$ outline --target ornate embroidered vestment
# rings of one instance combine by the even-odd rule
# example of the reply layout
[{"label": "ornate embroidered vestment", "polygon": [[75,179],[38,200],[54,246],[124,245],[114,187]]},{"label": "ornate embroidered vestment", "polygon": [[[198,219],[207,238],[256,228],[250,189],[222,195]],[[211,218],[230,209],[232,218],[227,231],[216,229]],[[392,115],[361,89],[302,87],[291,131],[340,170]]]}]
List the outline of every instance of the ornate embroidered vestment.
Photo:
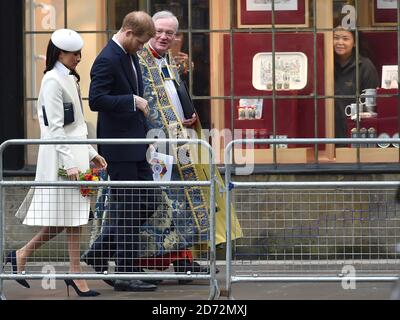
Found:
[{"label": "ornate embroidered vestment", "polygon": [[[149,129],[162,129],[166,138],[188,138],[186,129],[182,124],[177,114],[169,96],[165,88],[165,83],[158,64],[147,43],[139,53],[140,63],[143,77],[144,91],[144,98],[148,101],[150,108],[150,113],[148,119],[148,123]],[[189,181],[209,180],[209,166],[208,162],[204,162],[205,156],[209,152],[198,146],[186,144],[187,145],[175,146],[174,152],[176,163],[176,167],[182,180]],[[199,234],[206,234],[209,226],[208,220],[209,216],[209,194],[199,187],[190,187],[185,189],[185,198],[190,207],[195,224]],[[217,244],[226,241],[225,204],[225,193],[223,193],[223,187],[224,183],[217,169],[215,178],[217,183],[215,199],[216,199],[216,225],[217,233],[216,240]],[[236,217],[233,212],[232,219],[232,240],[242,236],[240,225]],[[177,67],[168,54],[165,58],[172,73],[178,83],[180,80]],[[203,138],[202,129],[198,120],[195,128],[198,139]],[[200,162],[200,155],[203,163]]]}]

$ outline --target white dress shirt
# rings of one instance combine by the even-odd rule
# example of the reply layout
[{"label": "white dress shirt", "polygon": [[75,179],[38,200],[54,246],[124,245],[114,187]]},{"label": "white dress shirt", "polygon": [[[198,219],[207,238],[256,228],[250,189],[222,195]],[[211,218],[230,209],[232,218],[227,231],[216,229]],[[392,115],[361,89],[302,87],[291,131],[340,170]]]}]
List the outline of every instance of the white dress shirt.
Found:
[{"label": "white dress shirt", "polygon": [[[181,121],[185,120],[185,119],[182,106],[178,95],[176,89],[174,82],[176,80],[170,79],[166,80],[164,80],[165,86],[166,91],[169,97],[172,104],[175,108],[175,110],[177,114]],[[160,73],[162,67],[168,65],[166,58],[162,57],[163,58],[156,58],[156,61],[160,69]],[[171,77],[173,77],[173,75],[171,71],[170,72]]]}]

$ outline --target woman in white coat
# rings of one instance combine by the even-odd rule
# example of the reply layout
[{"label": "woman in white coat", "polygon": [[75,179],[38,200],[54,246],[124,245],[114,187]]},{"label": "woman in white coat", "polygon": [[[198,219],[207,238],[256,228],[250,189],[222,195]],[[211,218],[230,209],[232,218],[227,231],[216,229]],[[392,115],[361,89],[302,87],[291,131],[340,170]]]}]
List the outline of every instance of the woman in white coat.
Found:
[{"label": "woman in white coat", "polygon": [[[83,41],[79,34],[72,30],[66,29],[58,29],[52,35],[47,48],[45,73],[41,85],[37,107],[41,135],[41,139],[74,139],[81,140],[87,138],[87,128],[84,118],[78,84],[80,78],[75,69],[81,58],[81,50],[83,46]],[[27,225],[42,226],[41,230],[22,248],[15,251],[11,251],[7,257],[7,262],[11,263],[15,273],[23,271],[28,257],[45,243],[64,230],[67,234],[71,273],[80,273],[80,227],[88,222],[89,217],[90,203],[89,197],[83,197],[80,193],[80,188],[52,187],[40,188],[36,187],[32,200],[23,223]],[[40,145],[37,163],[36,181],[56,181],[60,179],[58,172],[59,168],[65,168],[69,180],[79,180],[79,172],[85,172],[88,168],[91,160],[97,168],[105,169],[107,165],[106,161],[89,145],[57,144],[59,145]],[[79,296],[97,296],[98,292],[89,290],[86,280],[65,280],[67,287],[72,286]],[[27,280],[17,280],[22,286],[29,287]],[[72,107],[72,113],[68,113],[67,109]]]}]

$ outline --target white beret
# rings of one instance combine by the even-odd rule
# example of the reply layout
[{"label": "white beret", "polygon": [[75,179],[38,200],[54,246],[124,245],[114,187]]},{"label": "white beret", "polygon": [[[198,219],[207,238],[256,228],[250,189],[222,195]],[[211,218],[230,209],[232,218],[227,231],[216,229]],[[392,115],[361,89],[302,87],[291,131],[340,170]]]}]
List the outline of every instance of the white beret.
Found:
[{"label": "white beret", "polygon": [[54,31],[52,35],[51,36],[51,40],[54,45],[58,48],[62,50],[70,52],[74,52],[78,51],[82,49],[84,43],[82,38],[81,37],[76,31],[68,29],[59,29],[55,31]]}]

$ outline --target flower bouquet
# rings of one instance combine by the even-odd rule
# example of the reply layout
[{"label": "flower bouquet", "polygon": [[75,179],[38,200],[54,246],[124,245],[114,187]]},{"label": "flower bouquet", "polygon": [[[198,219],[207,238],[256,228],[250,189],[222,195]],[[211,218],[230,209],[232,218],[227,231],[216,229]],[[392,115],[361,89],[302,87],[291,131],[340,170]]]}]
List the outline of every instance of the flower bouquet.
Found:
[{"label": "flower bouquet", "polygon": [[[99,181],[100,179],[101,170],[94,168],[90,168],[92,169],[89,169],[85,172],[80,172],[79,175],[79,181]],[[81,186],[80,191],[81,195],[84,197],[93,195],[97,195],[98,187]],[[67,170],[63,168],[59,168],[58,175],[61,177],[67,177]]]}]

